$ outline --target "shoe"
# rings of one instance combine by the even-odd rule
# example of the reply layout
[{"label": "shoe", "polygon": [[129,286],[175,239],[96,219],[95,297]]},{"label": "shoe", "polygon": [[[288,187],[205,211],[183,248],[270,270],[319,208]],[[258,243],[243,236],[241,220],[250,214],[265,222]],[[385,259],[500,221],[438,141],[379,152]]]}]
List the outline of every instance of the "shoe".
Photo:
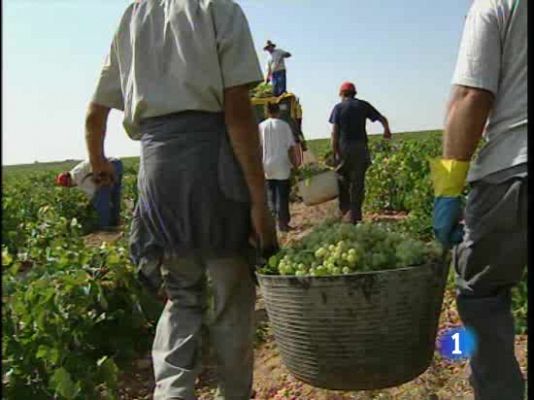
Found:
[{"label": "shoe", "polygon": [[280,231],[283,232],[288,232],[294,230],[295,228],[288,225],[280,225],[279,228]]},{"label": "shoe", "polygon": [[345,214],[340,214],[340,222],[345,223],[353,223],[352,217],[350,212],[346,212]]}]

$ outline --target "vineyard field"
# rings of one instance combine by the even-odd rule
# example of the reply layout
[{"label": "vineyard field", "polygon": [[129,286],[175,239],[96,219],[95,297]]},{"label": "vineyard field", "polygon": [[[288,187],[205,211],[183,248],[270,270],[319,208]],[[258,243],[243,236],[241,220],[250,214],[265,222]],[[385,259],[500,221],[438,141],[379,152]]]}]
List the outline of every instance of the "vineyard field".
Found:
[{"label": "vineyard field", "polygon": [[[94,229],[95,215],[84,194],[80,191],[55,186],[55,175],[74,166],[79,161],[73,160],[2,167],[3,186],[2,191],[2,342],[3,348],[2,375],[5,398],[9,400],[132,399],[139,397],[120,397],[122,371],[129,368],[132,362],[149,351],[157,319],[162,308],[161,302],[147,294],[140,286],[128,254],[128,229],[137,197],[137,179],[138,157],[122,158],[124,165],[122,209],[122,234],[112,243],[105,242],[88,245],[85,239]],[[365,220],[377,214],[390,216],[399,232],[422,241],[432,240],[431,216],[433,196],[427,159],[440,154],[441,131],[394,133],[392,141],[386,142],[377,135],[370,135],[372,163],[366,177]],[[513,304],[518,333],[526,334],[527,290],[526,277],[514,292]],[[329,139],[308,140],[308,144],[322,164],[329,158]],[[306,210],[310,230],[323,221],[311,217],[319,208]],[[292,209],[305,210],[303,203],[294,203]],[[456,306],[451,302],[446,305],[445,314]],[[291,235],[283,238],[282,243],[290,243]],[[453,286],[452,278],[449,283],[449,291]],[[263,326],[257,335],[263,336]]]}]

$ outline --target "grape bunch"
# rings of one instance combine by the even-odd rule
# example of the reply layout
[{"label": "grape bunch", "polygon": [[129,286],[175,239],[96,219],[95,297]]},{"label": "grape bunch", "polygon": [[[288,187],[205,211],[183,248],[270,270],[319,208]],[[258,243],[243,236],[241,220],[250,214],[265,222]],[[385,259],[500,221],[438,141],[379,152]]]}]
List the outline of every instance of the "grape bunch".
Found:
[{"label": "grape bunch", "polygon": [[327,171],[331,170],[330,168],[324,165],[317,163],[311,163],[302,166],[296,171],[297,179],[300,181],[307,181],[313,177]]},{"label": "grape bunch", "polygon": [[261,269],[259,273],[273,275],[322,276],[348,274],[356,272],[384,270],[418,265],[438,260],[441,252],[439,245],[435,242],[427,243],[407,237],[395,231],[388,226],[377,223],[366,223],[355,225],[329,222],[320,226],[311,233],[292,246],[284,249],[269,259],[267,265]]}]

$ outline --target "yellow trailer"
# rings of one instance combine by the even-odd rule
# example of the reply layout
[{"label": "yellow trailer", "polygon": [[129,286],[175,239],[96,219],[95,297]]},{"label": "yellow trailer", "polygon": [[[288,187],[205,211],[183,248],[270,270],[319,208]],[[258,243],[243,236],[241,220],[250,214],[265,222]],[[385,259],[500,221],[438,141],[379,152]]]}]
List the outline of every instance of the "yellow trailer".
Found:
[{"label": "yellow trailer", "polygon": [[292,93],[287,92],[278,97],[274,96],[258,97],[251,97],[251,101],[255,111],[258,124],[267,118],[267,103],[275,103],[279,104],[280,110],[280,117],[290,125],[296,140],[300,145],[301,151],[306,151],[306,144],[304,136],[302,132],[302,108],[296,95]]}]

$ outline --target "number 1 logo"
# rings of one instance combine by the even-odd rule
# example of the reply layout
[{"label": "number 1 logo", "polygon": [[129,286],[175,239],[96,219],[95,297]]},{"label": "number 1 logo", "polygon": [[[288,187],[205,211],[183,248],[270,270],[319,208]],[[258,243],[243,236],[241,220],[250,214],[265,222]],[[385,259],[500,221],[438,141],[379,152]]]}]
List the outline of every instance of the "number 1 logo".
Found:
[{"label": "number 1 logo", "polygon": [[470,357],[476,349],[476,338],[474,333],[471,329],[463,327],[446,330],[441,333],[438,339],[438,350],[443,357],[453,360],[462,360]]},{"label": "number 1 logo", "polygon": [[458,332],[452,335],[452,339],[454,340],[454,349],[452,352],[453,355],[461,355],[462,353],[462,351],[460,349],[460,333]]}]

